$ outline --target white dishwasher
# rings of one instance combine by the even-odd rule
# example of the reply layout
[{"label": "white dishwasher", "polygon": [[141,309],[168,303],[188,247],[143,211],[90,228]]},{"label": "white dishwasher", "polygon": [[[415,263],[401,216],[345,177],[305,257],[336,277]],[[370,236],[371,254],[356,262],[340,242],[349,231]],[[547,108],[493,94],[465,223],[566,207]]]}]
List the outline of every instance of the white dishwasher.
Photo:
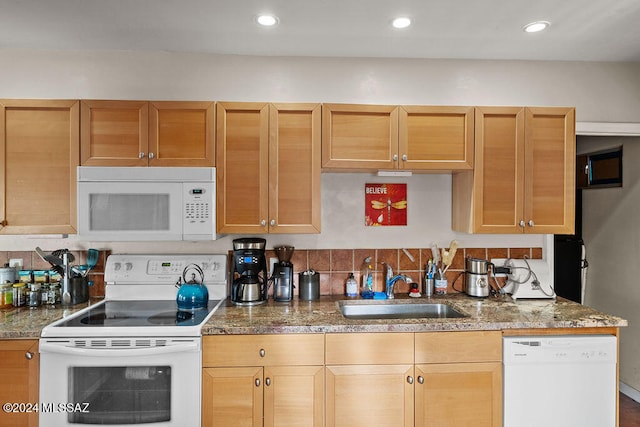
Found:
[{"label": "white dishwasher", "polygon": [[617,389],[617,339],[613,336],[576,335],[572,336],[524,336],[503,338],[504,427],[616,427]]}]

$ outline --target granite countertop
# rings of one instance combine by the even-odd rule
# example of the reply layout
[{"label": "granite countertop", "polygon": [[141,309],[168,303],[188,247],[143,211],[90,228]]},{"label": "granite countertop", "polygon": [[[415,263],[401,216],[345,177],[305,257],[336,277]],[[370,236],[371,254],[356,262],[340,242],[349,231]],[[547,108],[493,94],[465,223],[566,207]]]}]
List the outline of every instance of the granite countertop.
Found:
[{"label": "granite countertop", "polygon": [[47,305],[34,308],[24,307],[0,309],[0,339],[36,339],[40,337],[41,331],[45,326],[57,320],[70,315],[86,307],[91,304],[95,304],[103,299],[92,299],[90,301],[69,307],[63,307],[59,305],[53,306]]},{"label": "granite countertop", "polygon": [[[236,306],[228,300],[222,304],[202,329],[203,335],[236,334],[359,332],[401,332],[553,328],[620,327],[628,325],[625,320],[561,298],[554,300],[523,300],[513,301],[510,297],[478,299],[461,294],[424,298],[410,298],[399,294],[395,300],[378,301],[357,299],[346,299],[340,296],[323,297],[315,301],[302,301],[297,298],[288,303],[277,303],[271,300],[264,304],[250,307]],[[448,304],[468,316],[463,318],[431,319],[354,320],[345,318],[339,310],[339,305],[346,303],[362,304],[366,303],[393,304],[431,302]],[[0,309],[0,339],[38,339],[44,326],[102,300],[92,299],[87,303],[79,304],[73,307],[43,306],[33,309],[27,307]]]},{"label": "granite countertop", "polygon": [[[512,329],[551,328],[619,327],[628,325],[626,320],[606,314],[562,298],[554,300],[514,300],[509,297],[479,299],[459,294],[426,298],[412,298],[397,295],[395,300],[379,300],[346,299],[342,297],[323,297],[315,301],[302,301],[295,299],[288,303],[278,303],[271,300],[261,305],[246,307],[237,306],[228,301],[220,307],[203,327],[203,335],[236,334],[357,332],[403,332]],[[347,319],[340,312],[339,305],[346,303],[362,304],[366,303],[387,304],[423,302],[446,303],[469,317],[461,318],[433,319],[386,319],[364,320]]]}]

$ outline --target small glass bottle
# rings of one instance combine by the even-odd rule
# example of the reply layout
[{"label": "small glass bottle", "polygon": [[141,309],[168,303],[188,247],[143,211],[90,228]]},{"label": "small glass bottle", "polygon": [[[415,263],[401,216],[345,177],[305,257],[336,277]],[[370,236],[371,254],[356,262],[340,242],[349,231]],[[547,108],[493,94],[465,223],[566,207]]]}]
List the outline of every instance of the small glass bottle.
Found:
[{"label": "small glass bottle", "polygon": [[371,264],[371,257],[366,257],[363,261],[360,272],[361,274],[361,296],[364,298],[373,298],[373,268]]}]

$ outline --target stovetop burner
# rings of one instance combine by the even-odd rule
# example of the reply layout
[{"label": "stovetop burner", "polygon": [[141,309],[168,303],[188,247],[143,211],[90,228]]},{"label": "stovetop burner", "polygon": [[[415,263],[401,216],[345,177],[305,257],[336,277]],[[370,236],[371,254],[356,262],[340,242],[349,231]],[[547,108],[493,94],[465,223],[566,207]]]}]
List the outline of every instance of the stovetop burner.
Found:
[{"label": "stovetop burner", "polygon": [[175,301],[157,300],[112,301],[108,300],[91,307],[80,315],[73,316],[56,326],[64,328],[73,327],[88,328],[119,327],[189,326],[198,325],[203,322],[220,301],[214,300],[209,301],[208,308],[190,311],[179,310]]}]

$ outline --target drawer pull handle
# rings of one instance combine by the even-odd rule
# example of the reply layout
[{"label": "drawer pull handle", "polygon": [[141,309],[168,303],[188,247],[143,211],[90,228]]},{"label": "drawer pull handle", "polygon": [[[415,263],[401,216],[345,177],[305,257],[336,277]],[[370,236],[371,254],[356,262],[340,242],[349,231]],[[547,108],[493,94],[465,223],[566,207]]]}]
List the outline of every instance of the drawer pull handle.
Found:
[{"label": "drawer pull handle", "polygon": [[265,356],[266,353],[264,349],[260,349],[259,352],[260,357],[265,357]]}]

